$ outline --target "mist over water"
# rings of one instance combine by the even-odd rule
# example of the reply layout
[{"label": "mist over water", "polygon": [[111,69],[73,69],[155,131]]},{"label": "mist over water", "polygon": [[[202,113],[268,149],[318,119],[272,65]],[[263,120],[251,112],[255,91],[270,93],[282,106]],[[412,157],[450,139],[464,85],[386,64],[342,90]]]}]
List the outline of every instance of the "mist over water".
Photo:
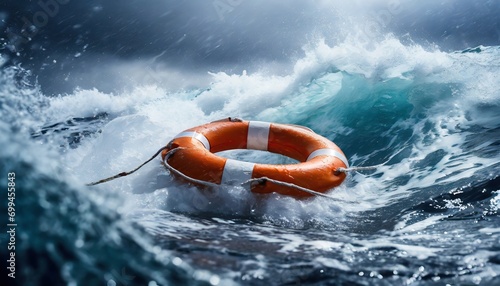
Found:
[{"label": "mist over water", "polygon": [[[498,1],[353,1],[349,4],[338,1],[156,1],[57,1],[17,2],[0,5],[0,138],[1,176],[16,173],[16,281],[20,285],[98,284],[113,285],[197,284],[206,285],[344,285],[494,285],[500,283],[499,249],[500,165],[500,46],[498,16],[500,9]],[[342,185],[328,193],[333,199],[318,197],[302,200],[276,195],[254,195],[237,186],[203,191],[173,179],[157,158],[133,175],[91,188],[84,184],[135,168],[182,130],[228,116],[246,119],[304,125],[333,141],[344,151],[353,167],[385,163],[373,171],[351,173]],[[223,154],[241,160],[274,164],[293,162],[265,152],[240,151]],[[0,211],[7,222],[7,203],[3,203]],[[1,243],[6,246],[9,238],[2,228]],[[2,247],[2,259],[10,254]]]},{"label": "mist over water", "polygon": [[356,41],[363,45],[375,44],[389,33],[408,43],[416,43],[427,48],[436,45],[445,51],[454,51],[482,45],[487,46],[497,45],[500,37],[497,13],[500,9],[498,1],[485,1],[478,3],[463,1],[365,1],[318,1],[311,3],[300,1],[205,1],[201,3],[190,1],[166,1],[162,0],[130,1],[123,5],[110,1],[66,1],[49,0],[5,3],[2,7],[4,52],[12,62],[22,62],[27,69],[40,71],[37,75],[43,89],[49,95],[72,92],[75,87],[94,88],[109,92],[133,87],[137,84],[152,83],[175,89],[181,88],[206,87],[210,80],[206,71],[236,73],[263,70],[273,73],[287,74],[296,61],[304,56],[304,46],[314,45],[320,39],[325,39],[330,46],[344,42],[346,37],[356,37]]}]

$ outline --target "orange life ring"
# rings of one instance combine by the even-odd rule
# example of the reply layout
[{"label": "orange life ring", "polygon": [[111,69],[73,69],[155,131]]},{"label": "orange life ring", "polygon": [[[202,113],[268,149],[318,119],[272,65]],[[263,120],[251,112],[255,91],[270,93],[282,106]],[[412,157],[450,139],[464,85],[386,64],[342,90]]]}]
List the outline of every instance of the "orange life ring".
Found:
[{"label": "orange life ring", "polygon": [[[185,130],[176,136],[162,153],[163,161],[170,150],[181,147],[174,155],[167,157],[167,163],[180,172],[194,179],[217,184],[227,184],[231,185],[240,184],[250,179],[266,177],[275,180],[290,183],[319,192],[323,193],[341,184],[346,175],[341,172],[337,172],[338,167],[347,168],[349,164],[344,154],[336,144],[306,128],[294,125],[280,124],[255,121],[248,121],[236,120],[229,118]],[[263,150],[288,156],[301,162],[297,164],[277,165],[251,163],[220,157],[213,153],[233,149],[246,149]],[[255,193],[269,193],[273,192],[296,197],[304,197],[312,195],[290,187],[285,187],[268,181],[264,184],[252,184],[248,187]]]}]

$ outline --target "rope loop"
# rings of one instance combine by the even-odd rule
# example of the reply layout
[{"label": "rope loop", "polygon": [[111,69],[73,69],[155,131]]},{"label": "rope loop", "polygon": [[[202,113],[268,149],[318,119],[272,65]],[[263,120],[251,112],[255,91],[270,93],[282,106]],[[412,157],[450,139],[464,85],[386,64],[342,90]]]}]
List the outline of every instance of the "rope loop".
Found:
[{"label": "rope loop", "polygon": [[178,147],[176,148],[171,150],[166,153],[165,158],[162,162],[162,163],[170,172],[174,173],[179,176],[186,180],[196,184],[203,185],[209,187],[217,187],[220,185],[213,183],[196,179],[188,176],[176,169],[172,166],[168,164],[168,159],[175,154],[178,150],[185,149],[184,147]]},{"label": "rope loop", "polygon": [[[292,183],[277,180],[266,177],[262,177],[258,178],[252,178],[240,184],[243,185],[255,183],[262,185],[268,182],[285,187],[293,188],[310,194],[335,200],[337,199],[323,193],[312,190]],[[208,187],[220,187],[220,185],[215,183],[199,180],[186,175],[169,164],[168,163],[168,159],[178,151],[186,148],[183,147],[177,147],[167,152],[162,163],[170,172],[175,174],[192,183]],[[88,186],[92,186],[100,184],[122,177],[127,176],[135,172],[151,161],[164,150],[172,147],[168,145],[161,148],[150,158],[132,171],[120,173],[111,177],[94,182],[86,184]],[[385,164],[383,163],[378,165],[361,167],[342,168],[338,168],[333,172],[337,173],[342,172],[342,173],[355,172],[367,170],[373,170]]]},{"label": "rope loop", "polygon": [[337,199],[320,192],[315,191],[295,184],[281,181],[272,179],[267,177],[259,177],[261,178],[256,178],[250,179],[240,184],[242,185],[249,184],[253,183],[264,184],[267,182],[271,182],[271,183],[285,187],[295,188],[295,189],[314,195],[331,199],[336,200],[338,200]]}]

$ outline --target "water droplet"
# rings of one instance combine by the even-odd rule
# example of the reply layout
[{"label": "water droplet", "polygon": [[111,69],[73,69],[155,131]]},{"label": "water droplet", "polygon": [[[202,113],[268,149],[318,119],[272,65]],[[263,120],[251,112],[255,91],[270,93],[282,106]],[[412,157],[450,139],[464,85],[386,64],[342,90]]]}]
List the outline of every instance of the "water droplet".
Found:
[{"label": "water droplet", "polygon": [[76,248],[80,248],[84,246],[84,241],[81,239],[79,239],[75,241],[75,246]]},{"label": "water droplet", "polygon": [[178,257],[175,257],[172,261],[173,264],[177,266],[180,266],[178,265],[182,264],[182,259]]},{"label": "water droplet", "polygon": [[220,279],[217,275],[213,275],[213,277],[212,275],[209,281],[211,285],[218,285],[220,283]]}]

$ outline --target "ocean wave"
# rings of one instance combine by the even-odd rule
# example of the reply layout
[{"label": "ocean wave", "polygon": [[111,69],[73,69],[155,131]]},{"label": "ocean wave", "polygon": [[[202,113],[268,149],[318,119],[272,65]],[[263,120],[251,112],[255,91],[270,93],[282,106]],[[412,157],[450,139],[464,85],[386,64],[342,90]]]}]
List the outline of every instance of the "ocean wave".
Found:
[{"label": "ocean wave", "polygon": [[[358,45],[352,39],[330,46],[323,39],[305,48],[305,56],[297,60],[289,73],[274,74],[265,70],[234,74],[223,72],[210,73],[211,83],[203,88],[171,90],[153,84],[136,85],[133,89],[117,93],[109,93],[93,89],[76,89],[73,93],[56,96],[45,96],[27,72],[18,67],[3,67],[0,76],[1,145],[2,173],[16,171],[20,188],[18,200],[23,211],[19,213],[19,223],[29,227],[20,232],[19,259],[25,263],[29,275],[44,277],[51,271],[37,270],[36,263],[46,263],[60,272],[61,279],[67,282],[112,280],[119,281],[120,268],[136,283],[154,281],[166,284],[173,281],[209,283],[260,281],[274,282],[272,274],[283,273],[279,282],[291,283],[297,279],[353,282],[357,279],[388,279],[409,284],[419,281],[451,281],[456,278],[465,283],[480,281],[492,282],[498,267],[495,245],[498,204],[499,113],[500,97],[497,90],[500,48],[482,47],[463,51],[447,52],[404,43],[389,34],[374,47]],[[212,192],[201,191],[171,178],[158,161],[154,161],[135,174],[98,187],[88,188],[82,185],[136,167],[183,129],[228,116],[304,125],[332,140],[343,149],[352,165],[362,166],[385,163],[374,171],[350,174],[343,185],[329,192],[334,199],[316,198],[298,200],[274,194],[263,196],[249,194],[238,188],[223,187]],[[240,159],[273,163],[278,159],[256,152],[225,154]],[[321,274],[322,269],[340,271],[342,278]],[[458,248],[463,243],[468,251],[461,262],[452,259],[464,251]],[[475,230],[492,236],[469,236]],[[34,252],[40,262],[27,262]],[[387,261],[379,266],[372,264],[374,260]],[[483,240],[481,247],[469,241]],[[297,262],[287,259],[290,254]]]}]

